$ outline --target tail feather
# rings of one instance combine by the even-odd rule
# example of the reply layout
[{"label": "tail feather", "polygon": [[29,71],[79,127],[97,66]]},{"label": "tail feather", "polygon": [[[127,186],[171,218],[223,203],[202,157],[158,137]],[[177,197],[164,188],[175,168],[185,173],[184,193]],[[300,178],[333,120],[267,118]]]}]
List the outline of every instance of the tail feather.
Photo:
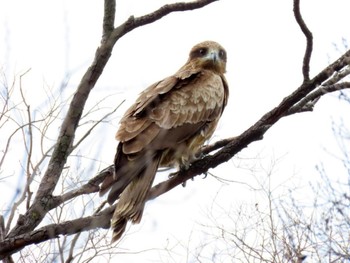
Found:
[{"label": "tail feather", "polygon": [[125,231],[127,224],[127,219],[120,220],[112,225],[110,226],[113,228],[113,232],[112,236],[111,243],[113,243],[120,239],[122,235]]},{"label": "tail feather", "polygon": [[113,176],[109,176],[105,178],[100,187],[99,195],[102,196],[108,192],[109,192],[107,199],[108,203],[112,205],[119,197],[122,192],[130,183],[133,180],[142,172],[148,164],[149,158],[153,159],[151,153],[146,154],[151,157],[145,158],[145,152],[142,152],[130,158],[130,156],[124,154],[122,151],[123,144],[119,143],[115,157],[114,163],[114,167],[115,171]]},{"label": "tail feather", "polygon": [[127,223],[129,220],[133,223],[139,223],[142,217],[143,211],[148,193],[152,185],[159,163],[161,154],[157,154],[151,158],[153,159],[148,159],[147,155],[142,158],[147,158],[148,160],[147,165],[141,171],[127,186],[120,195],[118,203],[113,215],[111,222],[111,227],[113,230],[113,235],[112,242],[117,241],[122,235],[125,230]]}]

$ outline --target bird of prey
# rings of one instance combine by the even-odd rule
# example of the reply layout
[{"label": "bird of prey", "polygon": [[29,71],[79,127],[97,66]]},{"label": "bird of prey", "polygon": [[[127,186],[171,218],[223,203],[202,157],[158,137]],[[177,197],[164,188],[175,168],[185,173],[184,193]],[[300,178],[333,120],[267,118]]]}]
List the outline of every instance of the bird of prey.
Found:
[{"label": "bird of prey", "polygon": [[195,158],[200,148],[212,135],[227,103],[229,93],[227,82],[225,78],[227,54],[224,48],[219,44],[213,41],[206,41],[196,45],[191,49],[188,60],[175,74],[155,83],[143,91],[135,102],[126,112],[120,122],[120,126],[115,138],[119,141],[114,161],[115,169],[114,175],[106,178],[103,182],[100,189],[100,196],[109,191],[107,201],[112,204],[119,199],[111,221],[113,232],[112,242],[118,240],[125,230],[128,221],[139,223],[142,216],[147,196],[159,167],[176,167],[180,168],[187,167]]}]

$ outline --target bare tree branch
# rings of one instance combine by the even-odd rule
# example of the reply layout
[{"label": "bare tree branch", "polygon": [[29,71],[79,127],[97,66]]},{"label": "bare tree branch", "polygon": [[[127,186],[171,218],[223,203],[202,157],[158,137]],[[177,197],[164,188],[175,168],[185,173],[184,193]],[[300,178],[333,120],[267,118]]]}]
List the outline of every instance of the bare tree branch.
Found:
[{"label": "bare tree branch", "polygon": [[23,93],[22,80],[22,78],[32,69],[28,69],[27,71],[20,75],[20,92],[24,105],[25,105],[28,118],[28,146],[25,134],[23,134],[23,138],[24,144],[27,154],[27,159],[25,171],[26,171],[26,175],[27,181],[26,179],[25,193],[27,196],[26,209],[28,209],[30,205],[30,201],[32,196],[32,192],[30,190],[30,180],[31,176],[30,169],[32,156],[33,148],[33,133],[32,128],[33,124],[32,122],[30,106],[27,102],[25,97]]},{"label": "bare tree branch", "polygon": [[71,152],[76,148],[78,147],[80,143],[84,141],[90,134],[94,128],[95,128],[103,121],[108,117],[117,111],[117,110],[121,105],[124,101],[122,101],[117,107],[110,112],[105,115],[101,118],[95,123],[92,126],[79,140],[76,144],[71,147]]},{"label": "bare tree branch", "polygon": [[97,215],[80,218],[74,220],[68,221],[58,224],[51,224],[28,233],[23,234],[12,238],[8,238],[1,242],[0,251],[0,259],[3,259],[4,257],[16,252],[17,251],[28,245],[45,241],[50,239],[57,238],[61,235],[69,235],[97,228],[101,228],[108,229],[110,226],[110,219],[112,215],[115,208],[115,205],[107,208]]},{"label": "bare tree branch", "polygon": [[313,37],[311,32],[308,28],[304,21],[300,12],[300,0],[294,0],[293,9],[294,15],[297,22],[300,27],[306,38],[306,48],[303,61],[302,71],[304,78],[304,82],[308,81],[310,78],[309,79],[310,65],[310,61],[313,48]]},{"label": "bare tree branch", "polygon": [[327,86],[336,84],[337,83],[341,80],[342,80],[347,76],[350,74],[350,65],[347,65],[349,66],[343,68],[343,69],[338,71],[334,73],[335,74],[324,83],[323,82],[323,86]]},{"label": "bare tree branch", "polygon": [[[4,240],[6,235],[5,229],[4,218],[1,214],[0,217],[0,241]],[[4,257],[3,260],[4,263],[12,263],[14,262],[11,256],[6,256],[8,257]]]},{"label": "bare tree branch", "polygon": [[300,112],[311,111],[312,111],[314,107],[317,102],[321,97],[322,96],[328,93],[350,88],[350,82],[343,82],[341,83],[335,84],[323,87],[324,86],[322,86],[313,92],[309,94],[299,102],[289,109],[288,114],[288,115]]},{"label": "bare tree branch", "polygon": [[211,152],[219,149],[226,145],[237,138],[238,137],[229,137],[231,138],[223,139],[212,144],[203,146],[201,150],[199,155],[203,155],[202,156],[209,154]]},{"label": "bare tree branch", "polygon": [[102,43],[107,38],[113,30],[114,28],[115,17],[116,7],[116,0],[105,0],[104,3],[104,11],[103,26],[103,30]]},{"label": "bare tree branch", "polygon": [[10,97],[12,96],[14,89],[15,80],[14,79],[11,85],[8,85],[5,74],[1,74],[1,78],[2,78],[1,82],[2,86],[2,91],[4,91],[0,93],[0,100],[2,101],[2,105],[3,105],[0,112],[0,128],[2,128],[8,120],[9,118],[7,115],[8,112],[12,110],[16,106],[9,106]]},{"label": "bare tree branch", "polygon": [[192,10],[201,8],[205,6],[219,0],[198,0],[191,2],[182,2],[170,4],[165,5],[153,12],[143,16],[138,17],[130,16],[128,20],[124,23],[113,30],[110,37],[110,45],[114,45],[117,40],[127,33],[138,27],[148,24],[152,23],[173,12],[184,11]]}]

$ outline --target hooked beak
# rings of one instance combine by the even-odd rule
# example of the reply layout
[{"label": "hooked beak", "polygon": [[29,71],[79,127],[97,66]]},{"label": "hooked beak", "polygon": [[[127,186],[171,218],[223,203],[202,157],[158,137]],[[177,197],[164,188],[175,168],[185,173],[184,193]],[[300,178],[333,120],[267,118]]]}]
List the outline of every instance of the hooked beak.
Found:
[{"label": "hooked beak", "polygon": [[215,63],[216,63],[218,59],[218,55],[216,51],[210,51],[209,55],[208,53],[208,58],[214,62]]}]

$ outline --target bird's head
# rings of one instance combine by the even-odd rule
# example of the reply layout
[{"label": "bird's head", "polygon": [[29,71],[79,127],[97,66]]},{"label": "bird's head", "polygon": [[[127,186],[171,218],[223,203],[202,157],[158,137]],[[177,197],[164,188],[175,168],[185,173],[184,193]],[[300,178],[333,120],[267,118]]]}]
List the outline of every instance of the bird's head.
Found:
[{"label": "bird's head", "polygon": [[220,74],[226,73],[226,68],[227,54],[225,50],[221,45],[216,42],[212,41],[206,41],[198,44],[193,47],[190,52],[189,56],[188,63],[192,64],[192,66],[201,68],[206,69],[212,70]]}]

